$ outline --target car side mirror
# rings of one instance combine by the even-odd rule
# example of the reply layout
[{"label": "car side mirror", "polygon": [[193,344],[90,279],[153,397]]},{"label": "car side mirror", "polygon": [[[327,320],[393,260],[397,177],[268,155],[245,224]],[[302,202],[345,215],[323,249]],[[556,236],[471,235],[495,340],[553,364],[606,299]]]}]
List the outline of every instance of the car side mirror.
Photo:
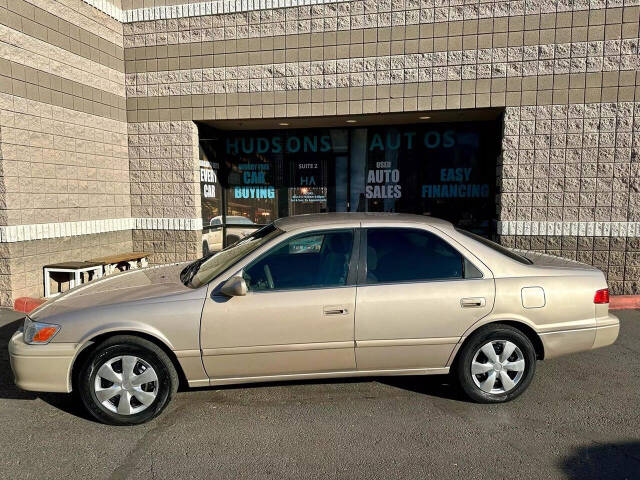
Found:
[{"label": "car side mirror", "polygon": [[245,296],[247,293],[247,285],[245,281],[242,277],[231,277],[224,283],[220,290],[222,294],[229,297],[240,296]]}]

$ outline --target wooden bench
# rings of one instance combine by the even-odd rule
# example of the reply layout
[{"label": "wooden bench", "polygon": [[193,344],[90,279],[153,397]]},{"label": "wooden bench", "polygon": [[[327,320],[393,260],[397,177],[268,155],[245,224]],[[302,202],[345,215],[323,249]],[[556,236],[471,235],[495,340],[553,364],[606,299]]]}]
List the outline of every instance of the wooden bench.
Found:
[{"label": "wooden bench", "polygon": [[117,269],[122,271],[127,270],[148,267],[148,259],[149,253],[143,252],[130,252],[121,254],[95,258],[90,260],[90,262],[99,263],[103,266],[105,275],[108,275],[112,273]]},{"label": "wooden bench", "polygon": [[58,281],[58,292],[52,293],[50,286],[52,273],[65,273],[69,274],[69,287],[72,288],[84,282],[82,278],[84,273],[93,273],[93,277],[102,277],[103,273],[103,264],[99,262],[93,261],[83,262],[85,261],[71,261],[54,264],[49,264],[44,266],[44,289],[45,297],[47,298],[59,295],[61,291],[60,287],[62,282]]}]

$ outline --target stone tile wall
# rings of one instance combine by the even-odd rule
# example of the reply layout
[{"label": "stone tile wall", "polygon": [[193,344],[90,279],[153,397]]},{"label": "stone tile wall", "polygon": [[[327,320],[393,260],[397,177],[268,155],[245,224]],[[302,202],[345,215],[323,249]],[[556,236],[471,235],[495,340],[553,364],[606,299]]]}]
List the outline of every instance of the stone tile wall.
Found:
[{"label": "stone tile wall", "polygon": [[[137,249],[151,252],[154,264],[197,257],[201,239],[193,221],[199,217],[197,120],[282,118],[474,109],[492,107],[504,108],[503,150],[497,172],[496,218],[503,243],[562,255],[595,264],[607,272],[614,293],[638,293],[638,178],[640,77],[639,44],[640,0],[443,0],[360,0],[302,5],[297,0],[286,0],[287,8],[266,8],[266,2],[215,3],[215,13],[211,2],[174,9],[177,0],[90,0],[109,15],[80,0],[0,0],[0,163],[3,188],[0,197],[0,225],[114,218],[136,220],[137,229],[96,235],[91,247],[101,251]],[[56,244],[81,245],[93,235],[80,235],[69,240],[51,239],[32,243],[50,253],[42,257],[24,242],[0,243],[0,288],[4,304],[17,292],[38,294],[42,262],[65,257]],[[536,222],[559,223],[541,235]],[[624,222],[609,230],[593,226],[599,222]],[[116,18],[153,19],[122,24]],[[73,246],[67,250],[86,256],[84,247]],[[142,9],[132,16],[121,10]]]},{"label": "stone tile wall", "polygon": [[[355,1],[153,20],[124,24],[127,117],[131,125],[197,120],[281,118],[504,107],[503,151],[497,174],[496,220],[506,226],[512,219],[524,222],[561,222],[562,231],[585,231],[579,235],[548,233],[535,236],[530,228],[511,236],[500,230],[502,242],[580,259],[601,266],[610,277],[614,293],[638,291],[634,252],[635,234],[597,238],[592,231],[593,222],[638,222],[638,103],[640,99],[639,2],[489,1],[462,2],[398,1]],[[141,8],[166,4],[132,2],[124,8]]]},{"label": "stone tile wall", "polygon": [[[23,225],[59,224],[64,222],[88,222],[95,220],[131,218],[131,212],[124,76],[122,24],[79,1],[31,0],[0,0],[0,164],[1,168],[0,221],[5,237],[8,227]],[[68,260],[84,260],[113,253],[132,250],[131,230],[85,235],[79,227],[77,236],[25,241],[21,238],[3,239],[0,260],[0,304],[6,305],[19,296],[41,296],[43,292],[42,268],[44,264]]]},{"label": "stone tile wall", "polygon": [[163,264],[168,263],[183,262],[197,258],[202,255],[202,235],[201,230],[172,231],[168,230],[133,230],[133,247],[135,251],[154,252],[149,262],[152,264]]},{"label": "stone tile wall", "polygon": [[573,222],[600,221],[640,221],[640,103],[621,102],[544,106],[512,107],[506,108],[500,179],[501,192],[498,196],[500,220],[557,220]]},{"label": "stone tile wall", "polygon": [[[620,102],[542,106],[510,107],[506,109],[503,149],[498,169],[498,181],[500,192],[497,197],[498,215],[501,220],[542,221],[582,225],[588,222],[640,222],[640,103]],[[638,237],[610,236],[588,236],[583,232],[583,236],[529,235],[505,235],[500,237],[504,245],[545,252],[592,264],[603,270],[607,276],[612,292],[616,294],[640,294],[640,245]]]},{"label": "stone tile wall", "polygon": [[403,1],[387,2],[355,1],[130,23],[124,24],[124,35],[128,117],[131,122],[239,118],[261,118],[466,108],[613,102],[633,102],[640,88],[638,76],[638,2],[625,2],[608,9],[603,2],[565,4],[561,2],[459,2]]},{"label": "stone tile wall", "polygon": [[[129,123],[129,144],[132,216],[137,217],[189,219],[201,218],[199,174],[198,134],[196,125],[190,121]],[[180,231],[166,230],[135,230],[133,239],[136,249],[154,253],[151,259],[151,263],[166,263],[196,258],[200,252],[201,231],[185,230]]]},{"label": "stone tile wall", "polygon": [[3,178],[6,198],[1,212],[7,225],[37,224],[130,217],[129,161],[126,140],[126,123],[23,98],[16,95],[0,94],[0,127],[2,131],[2,148]]},{"label": "stone tile wall", "polygon": [[[51,239],[36,240],[0,244],[0,306],[12,306],[15,299],[23,296],[40,297],[44,295],[42,266],[47,264],[99,257],[129,251],[133,249],[131,230]],[[63,284],[63,288],[67,288],[67,284]]]}]

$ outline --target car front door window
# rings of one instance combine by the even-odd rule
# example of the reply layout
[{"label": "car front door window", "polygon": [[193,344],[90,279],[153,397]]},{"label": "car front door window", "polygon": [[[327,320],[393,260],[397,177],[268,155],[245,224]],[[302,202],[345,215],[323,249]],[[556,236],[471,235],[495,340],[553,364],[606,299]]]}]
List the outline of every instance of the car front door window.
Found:
[{"label": "car front door window", "polygon": [[342,230],[327,232],[316,232],[295,237],[290,239],[279,245],[245,269],[243,275],[250,291],[260,291],[339,287],[346,285],[349,269],[354,235],[352,230]]}]

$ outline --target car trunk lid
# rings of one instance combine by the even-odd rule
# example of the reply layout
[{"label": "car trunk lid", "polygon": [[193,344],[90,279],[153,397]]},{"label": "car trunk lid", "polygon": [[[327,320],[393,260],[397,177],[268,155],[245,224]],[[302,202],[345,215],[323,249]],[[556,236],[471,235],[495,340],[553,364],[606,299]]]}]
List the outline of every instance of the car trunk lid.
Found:
[{"label": "car trunk lid", "polygon": [[543,253],[516,249],[513,249],[515,252],[531,261],[533,265],[543,267],[554,267],[566,269],[570,269],[592,271],[599,271],[596,267],[569,259]]}]

